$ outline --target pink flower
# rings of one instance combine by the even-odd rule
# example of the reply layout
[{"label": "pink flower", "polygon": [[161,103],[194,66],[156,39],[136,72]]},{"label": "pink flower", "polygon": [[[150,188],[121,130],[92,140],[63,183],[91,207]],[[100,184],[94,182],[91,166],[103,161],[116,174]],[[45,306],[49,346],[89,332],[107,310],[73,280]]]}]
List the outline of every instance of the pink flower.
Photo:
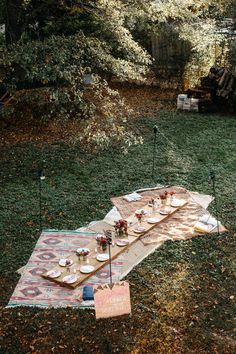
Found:
[{"label": "pink flower", "polygon": [[122,231],[126,234],[127,234],[128,226],[128,224],[126,220],[120,219],[120,220],[115,222],[115,226],[114,227],[116,231]]},{"label": "pink flower", "polygon": [[101,247],[102,245],[106,245],[107,244],[107,240],[106,237],[101,237],[100,242]]}]

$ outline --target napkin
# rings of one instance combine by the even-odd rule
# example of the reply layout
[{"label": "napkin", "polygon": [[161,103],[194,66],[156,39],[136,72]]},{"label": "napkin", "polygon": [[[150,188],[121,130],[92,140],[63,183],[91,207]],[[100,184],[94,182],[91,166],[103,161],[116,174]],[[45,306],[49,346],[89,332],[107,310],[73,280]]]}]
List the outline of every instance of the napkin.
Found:
[{"label": "napkin", "polygon": [[133,193],[126,195],[123,197],[126,201],[130,202],[134,201],[138,201],[138,200],[142,199],[142,196],[137,193],[138,192],[133,192]]},{"label": "napkin", "polygon": [[194,230],[200,232],[204,233],[208,233],[210,232],[217,227],[218,223],[218,222],[215,218],[210,216],[206,214],[206,215],[201,216],[199,220],[194,226]]},{"label": "napkin", "polygon": [[171,202],[171,206],[172,205],[176,207],[179,207],[184,205],[186,201],[187,200],[181,199],[179,199],[174,196],[173,197]]},{"label": "napkin", "polygon": [[114,226],[116,221],[120,220],[121,218],[122,220],[122,217],[117,208],[115,207],[113,207],[106,215],[104,219],[102,220],[105,222],[110,225]]},{"label": "napkin", "polygon": [[213,217],[206,214],[202,216],[201,216],[199,220],[201,222],[205,224],[208,224],[216,227],[217,225],[217,220]]}]

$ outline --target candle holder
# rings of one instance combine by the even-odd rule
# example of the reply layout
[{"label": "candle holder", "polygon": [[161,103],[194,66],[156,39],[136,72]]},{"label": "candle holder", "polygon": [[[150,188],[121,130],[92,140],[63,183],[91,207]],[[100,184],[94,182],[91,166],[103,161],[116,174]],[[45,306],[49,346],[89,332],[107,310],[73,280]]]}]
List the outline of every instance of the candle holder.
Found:
[{"label": "candle holder", "polygon": [[66,266],[66,270],[69,274],[70,272],[70,267],[71,263],[70,260],[66,260],[65,264]]},{"label": "candle holder", "polygon": [[143,218],[145,214],[144,210],[139,209],[135,211],[135,215],[138,221],[139,227],[141,227]]}]

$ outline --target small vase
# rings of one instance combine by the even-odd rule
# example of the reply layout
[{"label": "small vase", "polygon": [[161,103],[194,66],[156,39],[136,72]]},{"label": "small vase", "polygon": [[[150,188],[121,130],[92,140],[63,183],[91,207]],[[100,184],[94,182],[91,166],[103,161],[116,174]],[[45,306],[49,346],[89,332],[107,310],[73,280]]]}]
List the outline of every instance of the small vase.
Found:
[{"label": "small vase", "polygon": [[155,215],[156,211],[156,207],[155,203],[153,203],[152,208],[152,214]]},{"label": "small vase", "polygon": [[169,206],[170,206],[172,198],[171,194],[170,196],[169,194],[166,200],[166,205]]},{"label": "small vase", "polygon": [[118,233],[119,237],[122,238],[125,236],[124,230],[120,229]]},{"label": "small vase", "polygon": [[167,199],[162,199],[161,202],[161,207],[164,208],[166,207],[167,203]]},{"label": "small vase", "polygon": [[143,227],[142,226],[143,217],[142,217],[138,219],[138,223],[139,227]]}]

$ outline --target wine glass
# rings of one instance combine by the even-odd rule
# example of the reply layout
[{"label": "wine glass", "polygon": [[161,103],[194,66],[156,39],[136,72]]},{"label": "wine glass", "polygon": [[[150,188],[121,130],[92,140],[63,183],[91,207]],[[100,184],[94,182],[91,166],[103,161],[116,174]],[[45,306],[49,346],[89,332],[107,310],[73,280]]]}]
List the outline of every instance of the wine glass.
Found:
[{"label": "wine glass", "polygon": [[75,266],[71,268],[73,274],[76,274],[77,270],[76,265],[73,265]]}]

